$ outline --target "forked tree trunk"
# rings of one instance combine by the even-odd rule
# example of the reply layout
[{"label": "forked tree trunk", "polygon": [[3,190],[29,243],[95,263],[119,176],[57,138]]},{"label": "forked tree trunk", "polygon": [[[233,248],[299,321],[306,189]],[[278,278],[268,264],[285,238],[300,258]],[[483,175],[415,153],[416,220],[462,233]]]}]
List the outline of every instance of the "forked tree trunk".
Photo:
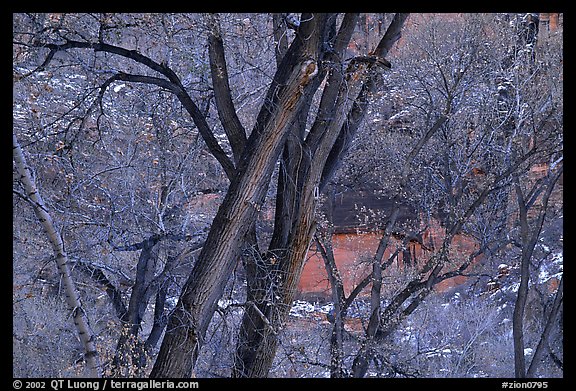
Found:
[{"label": "forked tree trunk", "polygon": [[184,287],[177,305],[168,323],[165,336],[150,377],[191,377],[204,335],[233,268],[239,258],[242,244],[264,200],[274,166],[279,156],[289,128],[298,111],[310,81],[317,73],[317,57],[323,34],[313,34],[315,29],[322,30],[324,15],[308,15],[300,29],[303,39],[297,37],[278,70],[258,119],[256,127],[248,140],[237,170],[237,175],[232,181],[226,196],[216,215],[201,253]]},{"label": "forked tree trunk", "polygon": [[[349,62],[347,70],[331,69],[324,89],[315,121],[305,138],[305,132],[292,132],[301,136],[299,143],[301,155],[288,157],[298,162],[293,166],[285,158],[284,167],[289,174],[284,187],[279,185],[277,199],[284,200],[276,204],[276,225],[270,247],[258,270],[265,274],[259,281],[264,281],[267,286],[257,288],[262,292],[269,292],[267,297],[259,297],[258,308],[247,307],[243,318],[233,372],[233,377],[266,377],[271,369],[277,347],[279,331],[284,327],[297,287],[309,247],[315,231],[315,210],[318,199],[318,194],[334,172],[338,162],[353,138],[365,111],[366,84],[371,84],[374,68],[379,65],[390,66],[383,57],[398,39],[407,14],[397,14],[372,56],[358,57]],[[347,13],[338,33],[334,36],[333,53],[339,58],[349,42],[358,16]]]},{"label": "forked tree trunk", "polygon": [[83,346],[86,363],[86,373],[87,377],[100,377],[100,367],[98,354],[96,348],[94,335],[89,325],[88,318],[80,300],[80,296],[71,275],[69,264],[69,260],[64,248],[64,244],[61,236],[56,229],[53,221],[39,193],[16,136],[13,133],[13,159],[21,182],[26,192],[25,195],[32,206],[37,217],[47,235],[54,252],[58,269],[64,290],[65,295],[65,299],[74,322],[80,340]]}]

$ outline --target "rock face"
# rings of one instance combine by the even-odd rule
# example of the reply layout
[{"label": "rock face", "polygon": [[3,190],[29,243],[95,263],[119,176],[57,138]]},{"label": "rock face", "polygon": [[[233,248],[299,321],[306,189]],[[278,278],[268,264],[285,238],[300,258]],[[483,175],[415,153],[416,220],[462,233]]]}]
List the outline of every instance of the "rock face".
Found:
[{"label": "rock face", "polygon": [[[336,192],[327,203],[325,212],[332,222],[334,227],[332,242],[336,262],[347,295],[370,273],[372,260],[382,236],[384,224],[395,208],[400,208],[400,213],[396,225],[397,229],[393,234],[383,259],[388,259],[399,248],[398,254],[388,269],[391,275],[402,275],[418,269],[432,254],[435,248],[440,246],[443,236],[443,229],[437,220],[424,231],[418,234],[416,223],[419,219],[416,211],[407,204],[393,202],[376,189],[365,188],[355,191]],[[326,298],[330,297],[330,287],[323,259],[313,243],[299,283],[300,297]],[[463,235],[457,235],[454,239],[450,250],[452,254],[461,254],[465,257],[474,252],[478,246],[472,239]],[[442,291],[464,282],[465,277],[455,277],[438,283],[436,289]],[[369,294],[369,285],[362,293]],[[408,242],[404,247],[403,242]]]},{"label": "rock face", "polygon": [[[365,189],[357,191],[337,194],[328,204],[326,214],[330,216],[334,226],[334,233],[332,241],[335,258],[347,295],[371,272],[370,265],[382,235],[383,224],[396,206],[401,209],[397,225],[398,229],[394,234],[383,259],[387,259],[405,240],[407,235],[409,239],[405,247],[401,249],[387,272],[400,278],[410,272],[410,268],[416,270],[432,255],[433,251],[441,246],[444,230],[440,223],[441,216],[422,233],[417,235],[414,222],[419,220],[416,212],[404,204],[396,205],[373,189]],[[299,296],[328,299],[331,294],[327,274],[322,257],[313,244],[310,248],[299,285]],[[478,244],[471,238],[465,235],[455,235],[450,248],[450,257],[455,260],[455,265],[445,267],[445,271],[455,269],[477,250]],[[466,282],[467,277],[457,276],[438,283],[434,289],[441,292]],[[563,178],[560,179],[550,201],[554,208],[562,208]],[[507,271],[503,268],[496,271],[498,275],[486,288],[488,290],[499,289],[503,276],[507,275]],[[558,285],[560,279],[554,274],[559,272],[555,268],[546,282],[549,292],[554,292]],[[531,176],[535,181],[547,173],[548,165],[536,165],[531,170]],[[550,229],[542,234],[556,236],[555,232],[561,232],[562,222],[560,218],[557,231]],[[473,268],[482,257],[478,256],[472,263],[467,271]],[[363,295],[369,295],[370,285],[363,290]],[[550,242],[563,240],[556,238],[545,239]],[[534,214],[538,210],[534,208],[529,212]]]},{"label": "rock face", "polygon": [[[371,272],[370,263],[380,240],[382,234],[375,232],[370,233],[338,233],[333,236],[334,257],[343,281],[345,291],[347,295]],[[421,266],[429,258],[436,243],[441,237],[442,229],[438,226],[430,228],[422,234],[422,244],[415,240],[409,242],[405,250],[401,251],[390,267],[390,274],[408,272],[409,268],[415,268]],[[321,297],[328,298],[331,293],[326,271],[322,257],[312,245],[299,284],[300,294],[305,297]],[[477,247],[473,240],[463,235],[458,235],[452,242],[451,252],[465,256],[474,252]],[[465,282],[466,278],[461,276],[457,276],[438,283],[435,289],[439,291],[444,291]],[[402,244],[402,240],[393,238],[383,258],[388,259],[396,248]],[[369,295],[370,287],[368,286],[362,293]]]}]

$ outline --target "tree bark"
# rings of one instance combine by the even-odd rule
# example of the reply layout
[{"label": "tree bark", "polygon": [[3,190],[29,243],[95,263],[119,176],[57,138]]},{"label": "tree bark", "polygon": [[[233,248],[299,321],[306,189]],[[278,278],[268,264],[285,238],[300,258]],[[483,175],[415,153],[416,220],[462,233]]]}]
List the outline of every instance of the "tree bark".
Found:
[{"label": "tree bark", "polygon": [[[344,125],[348,119],[354,118],[356,127],[360,122],[361,118],[350,116],[354,109],[358,109],[359,97],[366,98],[362,93],[365,84],[373,77],[372,68],[376,63],[360,62],[355,64],[349,63],[347,71],[334,67],[328,70],[328,78],[322,96],[316,118],[306,138],[302,138],[298,144],[301,158],[290,169],[289,181],[283,181],[284,188],[279,187],[278,197],[282,197],[283,202],[279,204],[277,199],[276,219],[281,225],[275,227],[274,235],[268,253],[274,260],[274,266],[268,269],[271,293],[269,301],[263,300],[261,310],[266,315],[271,327],[264,327],[252,311],[246,311],[243,319],[233,375],[237,377],[266,377],[272,365],[276,350],[278,331],[284,327],[297,287],[309,246],[315,231],[315,209],[320,186],[328,181],[325,168],[329,165],[334,167],[334,161],[327,162],[330,157],[342,158],[342,154],[334,149],[337,140],[343,132],[349,129]],[[340,58],[350,39],[358,18],[358,14],[347,14],[334,38],[333,51],[328,56],[334,55],[334,59]],[[395,20],[399,23],[393,23],[394,28],[400,30],[408,14],[397,14]],[[347,132],[346,140],[338,145],[342,147],[349,145],[354,132]],[[375,55],[382,56],[387,53],[383,49]],[[400,35],[394,35],[396,41]],[[335,170],[329,170],[332,175]],[[253,330],[243,330],[247,327]],[[291,218],[287,223],[286,217]],[[291,192],[292,196],[286,195]],[[289,157],[296,160],[294,156]]]},{"label": "tree bark", "polygon": [[561,278],[547,321],[536,348],[530,364],[526,374],[527,379],[536,377],[536,372],[547,345],[548,338],[558,314],[559,314],[563,299],[563,278]]},{"label": "tree bark", "polygon": [[[521,239],[520,283],[514,308],[513,317],[513,332],[515,375],[518,379],[527,377],[526,362],[524,352],[524,313],[528,295],[530,275],[530,262],[542,228],[546,214],[548,202],[549,198],[556,183],[563,171],[562,165],[555,174],[549,173],[549,178],[545,185],[546,189],[542,199],[542,206],[541,210],[534,220],[532,228],[528,218],[528,212],[530,207],[534,202],[539,192],[535,192],[531,200],[526,199],[520,184],[520,180],[518,176],[515,177],[515,187],[516,195],[519,211],[520,233]],[[535,372],[536,367],[532,367],[531,374]]]},{"label": "tree bark", "polygon": [[344,356],[343,348],[344,328],[344,322],[347,310],[345,292],[343,282],[336,263],[332,243],[333,229],[331,223],[332,219],[330,215],[328,218],[328,229],[316,233],[315,240],[317,248],[323,259],[331,289],[333,304],[333,311],[330,317],[330,313],[328,319],[333,325],[330,340],[330,378],[341,378],[345,377],[345,373],[343,360]]},{"label": "tree bark", "polygon": [[[313,221],[308,219],[313,218],[314,210],[313,201],[318,184],[311,174],[319,170],[313,166],[322,166],[328,152],[317,152],[326,148],[322,136],[327,135],[328,122],[325,118],[334,114],[333,107],[341,90],[343,75],[341,71],[331,70],[320,104],[319,114],[307,137],[305,131],[306,122],[312,95],[299,116],[299,120],[286,143],[278,183],[274,232],[268,251],[261,265],[256,268],[258,275],[254,283],[249,283],[249,294],[254,297],[257,307],[246,309],[242,323],[233,373],[233,377],[264,377],[268,374],[275,354],[277,342],[277,331],[282,328],[302,269],[302,263],[313,233]],[[338,54],[344,50],[354,28],[356,15],[348,14],[344,19],[340,33],[332,36]],[[335,30],[335,15],[326,18],[326,36]],[[264,313],[272,327],[265,325],[258,312]],[[328,146],[334,143],[329,136],[327,140]],[[320,85],[319,81],[324,77],[317,79],[316,88]],[[323,69],[319,71],[323,76],[327,71]]]},{"label": "tree bark", "polygon": [[517,178],[517,182],[515,186],[518,203],[521,229],[522,248],[520,266],[520,283],[514,308],[513,317],[513,333],[514,359],[515,377],[522,378],[526,377],[524,346],[524,339],[523,324],[525,305],[527,300],[529,279],[530,278],[529,269],[529,264],[531,257],[531,251],[529,254],[529,236],[529,228],[527,218],[527,207]]},{"label": "tree bark", "polygon": [[68,256],[65,251],[63,239],[57,230],[45,204],[40,195],[37,188],[16,135],[13,134],[13,158],[20,181],[24,187],[28,199],[33,208],[34,212],[45,231],[55,254],[57,267],[64,287],[65,299],[74,322],[79,338],[84,350],[84,357],[86,361],[86,375],[89,377],[100,377],[100,364],[95,342],[95,337],[90,327],[87,315],[81,303],[80,296],[71,275]]},{"label": "tree bark", "polygon": [[157,254],[154,248],[161,238],[159,235],[154,235],[141,242],[141,250],[136,268],[136,276],[130,297],[128,308],[124,316],[120,319],[123,323],[121,333],[117,344],[115,356],[112,362],[113,376],[118,377],[122,375],[122,371],[129,367],[133,367],[139,370],[145,366],[146,360],[144,343],[138,339],[138,334],[142,326],[142,322],[152,291],[151,287],[155,272],[157,260]]},{"label": "tree bark", "polygon": [[249,138],[238,167],[238,174],[232,181],[226,196],[216,215],[201,253],[184,287],[177,305],[169,321],[161,347],[150,377],[190,377],[207,328],[233,268],[240,255],[241,246],[263,202],[274,166],[278,158],[288,130],[308,89],[311,80],[318,72],[317,61],[322,34],[310,34],[315,28],[322,28],[324,15],[308,15],[300,27],[300,36],[311,39],[296,39],[278,70],[257,121],[256,127]]},{"label": "tree bark", "polygon": [[220,120],[230,143],[236,164],[237,164],[244,149],[247,139],[245,130],[238,117],[232,100],[224,49],[224,45],[221,33],[220,24],[217,15],[210,14],[209,19],[210,31],[208,40],[208,44],[211,74],[214,90],[214,95],[216,106]]}]

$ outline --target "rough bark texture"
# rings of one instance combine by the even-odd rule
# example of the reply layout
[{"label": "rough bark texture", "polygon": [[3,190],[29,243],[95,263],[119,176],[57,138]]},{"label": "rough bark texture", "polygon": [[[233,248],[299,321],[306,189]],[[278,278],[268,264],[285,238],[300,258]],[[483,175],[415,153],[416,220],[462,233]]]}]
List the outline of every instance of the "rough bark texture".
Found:
[{"label": "rough bark texture", "polygon": [[[374,62],[351,61],[345,70],[334,66],[326,71],[328,76],[315,121],[304,139],[302,130],[293,132],[303,136],[297,141],[296,156],[290,156],[290,149],[282,164],[288,173],[279,186],[276,213],[276,226],[270,247],[262,267],[256,269],[264,271],[264,281],[269,281],[265,287],[257,287],[261,292],[272,291],[267,297],[261,297],[257,303],[261,312],[265,315],[269,325],[258,319],[259,315],[247,309],[243,319],[233,373],[234,377],[266,377],[272,365],[278,341],[278,333],[284,326],[293,300],[309,246],[315,231],[315,210],[320,187],[325,185],[335,171],[336,163],[333,159],[342,159],[343,149],[347,148],[362,118],[366,99],[364,86],[373,76],[371,68],[389,63],[383,59],[389,47],[399,39],[399,33],[408,14],[397,14],[391,27],[395,32],[385,34],[386,39],[392,38],[393,42],[380,45],[374,57],[383,60]],[[332,60],[339,58],[350,39],[358,18],[357,14],[346,14],[337,34],[333,34],[333,51],[326,57]],[[335,31],[334,23],[327,31]]]},{"label": "rough bark texture", "polygon": [[[202,251],[186,283],[174,312],[167,326],[166,334],[150,377],[190,377],[206,330],[232,270],[239,257],[242,244],[262,204],[275,163],[278,158],[288,130],[299,108],[301,97],[305,92],[310,81],[317,73],[318,36],[314,39],[296,40],[279,68],[257,121],[257,125],[249,138],[238,167],[238,174],[232,181],[226,196],[215,218]],[[309,22],[301,25],[302,37],[314,37],[309,31],[322,26],[323,15],[308,15]]]},{"label": "rough bark texture", "polygon": [[90,327],[87,315],[81,304],[80,297],[71,275],[68,256],[65,251],[62,237],[56,229],[53,221],[39,193],[25,159],[23,152],[15,135],[13,135],[13,158],[20,181],[24,187],[27,196],[39,221],[44,229],[47,235],[54,252],[56,258],[56,262],[64,289],[65,299],[74,322],[80,340],[83,346],[86,363],[86,377],[100,377],[100,370],[99,357],[96,348],[94,335]]},{"label": "rough bark texture", "polygon": [[[335,122],[331,123],[326,119],[333,115],[338,99],[344,100],[346,95],[338,94],[342,89],[343,73],[338,70],[331,70],[322,98],[318,116],[307,137],[305,131],[306,118],[311,101],[307,101],[290,137],[285,148],[278,184],[274,233],[267,253],[260,265],[252,267],[254,277],[249,278],[249,299],[256,303],[255,307],[246,309],[242,323],[233,373],[233,377],[266,377],[272,364],[276,351],[278,331],[283,327],[294,296],[310,241],[314,231],[314,212],[321,172],[329,152],[337,136],[343,119],[331,117]],[[334,35],[335,21],[334,16],[326,17],[325,39],[335,39],[336,49],[342,51],[351,36],[357,15],[346,15],[340,34]],[[325,75],[328,70],[322,69],[320,74]],[[260,313],[265,314],[265,319],[261,318]],[[333,125],[329,131],[329,124]],[[346,110],[342,108],[345,116]]]}]

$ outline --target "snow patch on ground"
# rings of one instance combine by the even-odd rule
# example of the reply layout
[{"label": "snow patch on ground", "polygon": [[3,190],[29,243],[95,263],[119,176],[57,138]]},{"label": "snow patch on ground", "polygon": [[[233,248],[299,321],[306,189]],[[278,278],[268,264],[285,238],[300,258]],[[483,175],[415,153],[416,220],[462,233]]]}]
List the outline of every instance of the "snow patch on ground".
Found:
[{"label": "snow patch on ground", "polygon": [[322,313],[327,314],[333,310],[333,304],[327,304],[311,303],[307,301],[301,300],[295,300],[293,303],[289,313],[291,317],[292,316],[300,318],[304,318],[308,316],[312,313],[318,312]]},{"label": "snow patch on ground", "polygon": [[125,87],[127,86],[123,83],[118,85],[113,88],[114,92],[118,93],[119,92]]},{"label": "snow patch on ground", "polygon": [[551,262],[543,265],[539,272],[538,281],[540,284],[544,283],[553,278],[557,278],[558,279],[562,276],[563,272],[563,253],[555,253]]}]

